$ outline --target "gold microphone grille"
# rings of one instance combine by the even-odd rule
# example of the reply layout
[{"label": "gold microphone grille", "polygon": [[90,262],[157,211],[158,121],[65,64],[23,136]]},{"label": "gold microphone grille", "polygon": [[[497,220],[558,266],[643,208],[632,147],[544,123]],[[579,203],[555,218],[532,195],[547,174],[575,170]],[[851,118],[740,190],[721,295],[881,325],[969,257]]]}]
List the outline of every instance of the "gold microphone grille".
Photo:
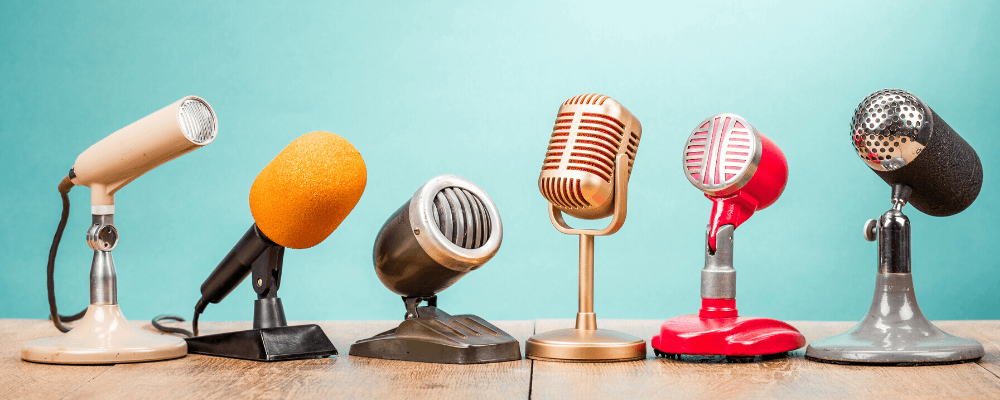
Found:
[{"label": "gold microphone grille", "polygon": [[449,187],[439,191],[436,195],[433,203],[435,208],[431,213],[437,226],[447,239],[456,245],[468,249],[475,249],[481,247],[489,240],[492,228],[492,222],[488,210],[481,199],[470,191],[457,187]]}]

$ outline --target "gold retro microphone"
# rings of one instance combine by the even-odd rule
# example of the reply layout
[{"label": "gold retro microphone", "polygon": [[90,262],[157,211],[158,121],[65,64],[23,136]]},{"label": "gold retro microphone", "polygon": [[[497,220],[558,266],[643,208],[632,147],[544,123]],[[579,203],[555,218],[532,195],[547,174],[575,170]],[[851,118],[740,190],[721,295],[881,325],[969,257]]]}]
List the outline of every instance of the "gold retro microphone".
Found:
[{"label": "gold retro microphone", "polygon": [[[117,303],[116,273],[111,252],[118,244],[119,234],[114,224],[114,194],[127,184],[155,167],[212,142],[217,134],[218,126],[215,114],[209,104],[199,97],[187,96],[109,135],[80,154],[67,176],[58,187],[63,203],[63,211],[50,251],[47,269],[47,284],[51,318],[57,329],[66,333],[60,336],[28,342],[22,348],[21,357],[28,361],[62,364],[96,364],[149,361],[180,357],[186,354],[187,346],[180,338],[148,334],[131,325],[123,315]],[[92,224],[87,233],[87,243],[94,251],[90,280],[90,305],[85,311],[72,316],[59,316],[54,293],[54,264],[59,243],[69,215],[69,191],[77,185],[90,187]],[[78,328],[71,331],[62,323],[79,319]]]},{"label": "gold retro microphone", "polygon": [[[551,331],[532,336],[526,343],[527,358],[562,361],[625,361],[645,358],[646,344],[642,339],[615,331],[597,329],[596,316],[593,309],[593,268],[594,236],[610,235],[618,231],[624,223],[627,211],[627,186],[642,131],[638,119],[615,99],[598,94],[583,94],[568,99],[559,108],[538,181],[540,192],[548,200],[550,220],[559,232],[580,236],[579,281],[579,308],[575,328]],[[600,230],[570,228],[563,217],[562,212],[581,219],[597,219],[613,216],[608,226]]]}]

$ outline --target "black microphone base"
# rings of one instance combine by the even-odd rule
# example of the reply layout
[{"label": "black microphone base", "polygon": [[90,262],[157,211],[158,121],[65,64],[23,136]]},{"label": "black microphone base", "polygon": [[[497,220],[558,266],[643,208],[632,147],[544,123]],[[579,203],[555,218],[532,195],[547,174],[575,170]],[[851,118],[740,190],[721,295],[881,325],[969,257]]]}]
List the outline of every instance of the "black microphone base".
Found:
[{"label": "black microphone base", "polygon": [[449,364],[475,364],[513,361],[522,359],[519,343],[516,339],[492,324],[474,315],[466,315],[452,316],[434,307],[418,307],[419,317],[405,320],[396,328],[359,341],[351,346],[349,354],[354,356],[407,361]]},{"label": "black microphone base", "polygon": [[338,352],[327,336],[317,324],[255,329],[186,338],[189,353],[267,362],[319,358],[338,355]]}]

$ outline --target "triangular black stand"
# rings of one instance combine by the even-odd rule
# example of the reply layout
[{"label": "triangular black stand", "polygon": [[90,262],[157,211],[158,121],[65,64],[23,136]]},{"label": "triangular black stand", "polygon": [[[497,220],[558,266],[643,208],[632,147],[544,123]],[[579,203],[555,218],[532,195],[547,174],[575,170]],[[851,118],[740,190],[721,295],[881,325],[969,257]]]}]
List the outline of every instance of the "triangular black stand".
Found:
[{"label": "triangular black stand", "polygon": [[512,361],[521,359],[520,345],[516,339],[492,324],[474,315],[466,315],[452,316],[432,306],[417,308],[418,317],[406,319],[396,328],[359,341],[351,346],[349,355],[363,357],[420,362],[454,364],[474,364]]},{"label": "triangular black stand", "polygon": [[338,355],[338,352],[319,325],[306,325],[265,328],[187,338],[188,353],[209,355],[260,361],[277,361],[316,358]]}]

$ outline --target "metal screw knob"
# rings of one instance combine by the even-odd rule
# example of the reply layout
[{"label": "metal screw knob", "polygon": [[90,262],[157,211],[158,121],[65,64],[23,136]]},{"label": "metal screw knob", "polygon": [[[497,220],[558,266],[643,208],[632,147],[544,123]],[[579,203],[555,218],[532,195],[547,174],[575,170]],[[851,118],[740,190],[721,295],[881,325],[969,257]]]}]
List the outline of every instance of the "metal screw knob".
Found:
[{"label": "metal screw knob", "polygon": [[872,242],[877,239],[877,227],[878,221],[875,219],[870,219],[864,224],[863,231],[863,236],[867,241]]}]

